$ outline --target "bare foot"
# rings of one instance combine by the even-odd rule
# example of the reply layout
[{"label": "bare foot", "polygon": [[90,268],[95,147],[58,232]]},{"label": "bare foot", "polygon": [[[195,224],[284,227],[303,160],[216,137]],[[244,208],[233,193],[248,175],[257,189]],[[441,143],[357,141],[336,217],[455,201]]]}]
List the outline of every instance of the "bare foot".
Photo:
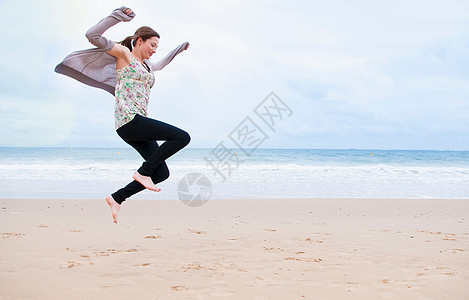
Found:
[{"label": "bare foot", "polygon": [[158,192],[162,190],[155,186],[151,178],[152,177],[142,175],[137,172],[135,172],[133,176],[134,179],[140,183],[146,188],[150,190]]},{"label": "bare foot", "polygon": [[109,205],[111,208],[112,215],[113,217],[114,223],[117,223],[117,217],[119,212],[120,206],[113,198],[110,194],[107,198],[106,196],[106,201]]}]

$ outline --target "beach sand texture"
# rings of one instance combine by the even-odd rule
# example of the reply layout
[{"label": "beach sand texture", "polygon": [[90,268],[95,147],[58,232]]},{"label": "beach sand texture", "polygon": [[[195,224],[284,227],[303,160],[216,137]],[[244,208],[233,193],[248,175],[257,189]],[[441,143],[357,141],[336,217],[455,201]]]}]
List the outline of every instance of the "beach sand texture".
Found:
[{"label": "beach sand texture", "polygon": [[117,224],[113,223],[109,207],[104,200],[32,200],[2,199],[0,203],[0,299],[467,299],[469,292],[469,200],[403,199],[282,199],[210,200],[206,205],[197,208],[189,207],[176,200],[128,200],[122,206]]}]

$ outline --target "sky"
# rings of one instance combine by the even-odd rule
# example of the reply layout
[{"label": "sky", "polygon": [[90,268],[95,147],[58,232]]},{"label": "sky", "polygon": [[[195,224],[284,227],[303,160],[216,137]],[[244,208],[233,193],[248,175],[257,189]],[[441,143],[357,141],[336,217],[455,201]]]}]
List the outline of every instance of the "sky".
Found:
[{"label": "sky", "polygon": [[264,1],[230,0],[146,1],[142,0],[114,1],[0,0],[0,35],[3,42],[0,48],[0,146],[39,147],[127,147],[114,131],[114,97],[107,92],[87,86],[53,71],[56,65],[68,54],[76,50],[92,48],[84,34],[91,27],[115,9],[124,5],[133,9],[136,15],[132,21],[119,23],[103,34],[111,40],[120,41],[143,25],[153,27],[161,36],[159,47],[152,59],[156,61],[185,40],[192,45],[162,70],[157,72],[148,111],[150,116],[188,131],[192,139],[189,147],[213,148],[223,141],[231,148],[229,135],[247,116],[258,122],[253,111],[272,91],[291,109],[292,114],[281,121],[262,144],[260,148],[361,149],[402,149],[469,150],[469,1],[449,0],[420,0],[402,1],[358,0]]}]

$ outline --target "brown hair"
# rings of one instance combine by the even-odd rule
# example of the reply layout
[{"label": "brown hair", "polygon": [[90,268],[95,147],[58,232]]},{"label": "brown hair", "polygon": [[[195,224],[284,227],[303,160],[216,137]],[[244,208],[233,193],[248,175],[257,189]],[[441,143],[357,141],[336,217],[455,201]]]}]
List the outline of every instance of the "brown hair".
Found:
[{"label": "brown hair", "polygon": [[130,49],[131,52],[133,48],[133,46],[134,48],[138,39],[138,38],[142,38],[143,42],[152,37],[155,37],[160,38],[160,36],[156,31],[151,28],[147,26],[142,26],[136,30],[133,36],[129,36],[124,39],[124,40],[119,43],[124,46],[125,46]]}]

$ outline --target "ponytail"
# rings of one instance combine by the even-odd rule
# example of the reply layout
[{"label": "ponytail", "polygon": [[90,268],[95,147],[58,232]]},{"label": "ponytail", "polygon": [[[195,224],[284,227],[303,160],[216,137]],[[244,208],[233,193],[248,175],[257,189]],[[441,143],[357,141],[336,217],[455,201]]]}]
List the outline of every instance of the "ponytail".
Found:
[{"label": "ponytail", "polygon": [[128,48],[131,52],[133,47],[135,44],[135,40],[132,46],[132,41],[134,38],[134,36],[129,36],[124,39],[124,40],[120,42],[120,44]]}]

